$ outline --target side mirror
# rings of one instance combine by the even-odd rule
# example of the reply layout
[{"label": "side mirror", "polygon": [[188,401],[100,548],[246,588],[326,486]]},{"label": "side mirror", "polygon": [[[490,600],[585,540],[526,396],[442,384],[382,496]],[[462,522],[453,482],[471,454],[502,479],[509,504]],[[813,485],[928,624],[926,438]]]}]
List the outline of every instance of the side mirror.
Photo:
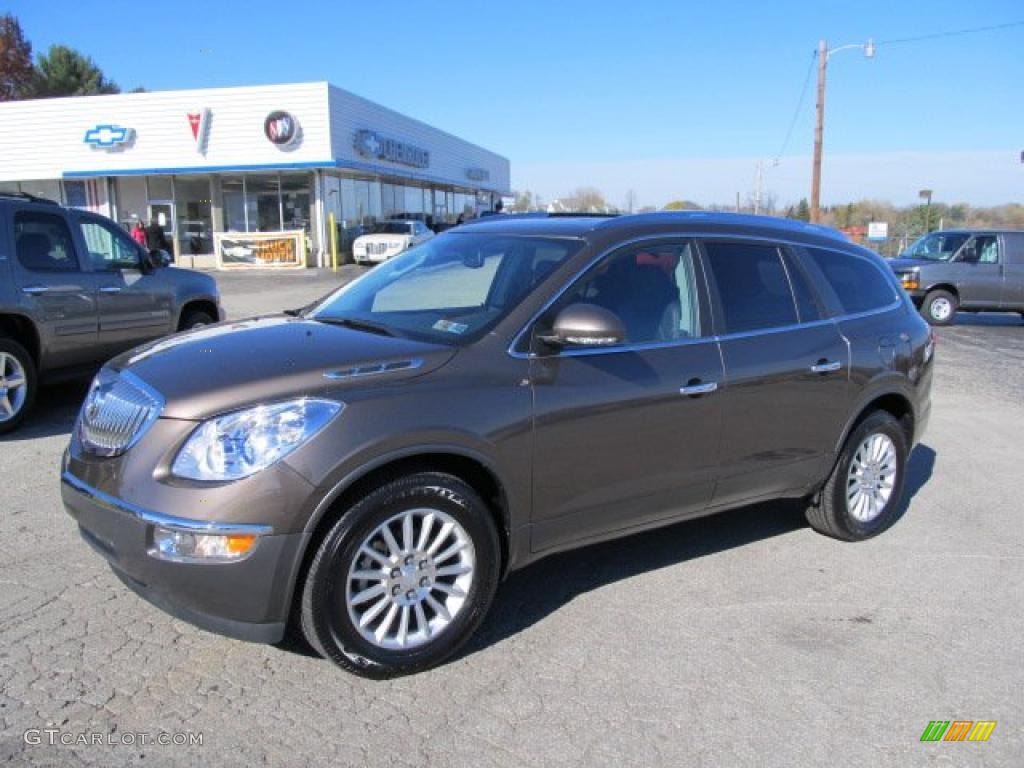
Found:
[{"label": "side mirror", "polygon": [[625,340],[626,334],[622,322],[615,314],[604,308],[593,304],[578,303],[570,305],[559,312],[554,321],[551,333],[539,337],[542,342],[557,347],[570,346],[595,347],[612,346],[620,344]]}]

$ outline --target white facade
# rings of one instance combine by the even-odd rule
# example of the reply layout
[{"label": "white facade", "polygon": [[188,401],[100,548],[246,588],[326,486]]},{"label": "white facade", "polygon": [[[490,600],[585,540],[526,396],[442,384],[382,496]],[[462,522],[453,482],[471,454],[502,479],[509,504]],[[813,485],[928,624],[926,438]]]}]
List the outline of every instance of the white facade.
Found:
[{"label": "white facade", "polygon": [[98,210],[128,225],[135,219],[159,218],[167,224],[179,255],[210,250],[215,233],[305,229],[310,248],[309,261],[325,264],[328,214],[333,213],[342,234],[399,212],[453,223],[458,215],[472,216],[509,192],[509,161],[501,156],[323,82],[297,84],[124,94],[0,103],[0,191],[25,191]]}]

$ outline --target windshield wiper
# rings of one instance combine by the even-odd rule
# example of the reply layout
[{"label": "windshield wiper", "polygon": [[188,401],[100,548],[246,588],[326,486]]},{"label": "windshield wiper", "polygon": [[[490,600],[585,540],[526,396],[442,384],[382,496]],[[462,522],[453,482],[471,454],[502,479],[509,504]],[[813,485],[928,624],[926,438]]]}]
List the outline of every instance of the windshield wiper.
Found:
[{"label": "windshield wiper", "polygon": [[320,322],[337,325],[353,329],[392,337],[396,335],[391,329],[383,325],[364,320],[352,318],[344,318],[324,316],[317,316],[312,319]]}]

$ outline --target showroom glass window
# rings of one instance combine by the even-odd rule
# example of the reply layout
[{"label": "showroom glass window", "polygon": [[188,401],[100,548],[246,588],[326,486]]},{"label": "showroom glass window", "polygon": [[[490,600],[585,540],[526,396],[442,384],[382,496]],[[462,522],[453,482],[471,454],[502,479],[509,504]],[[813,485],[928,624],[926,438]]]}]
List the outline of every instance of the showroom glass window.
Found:
[{"label": "showroom glass window", "polygon": [[834,292],[845,314],[853,314],[879,309],[890,305],[898,299],[895,286],[889,282],[878,267],[865,258],[835,251],[817,248],[805,248],[808,254]]},{"label": "showroom glass window", "polygon": [[704,245],[708,262],[717,291],[722,316],[723,332],[727,334],[747,332],[795,324],[798,320],[796,305],[779,247],[768,244],[736,242],[706,241]]},{"label": "showroom glass window", "polygon": [[222,177],[221,189],[226,230],[240,232],[273,232],[296,229],[310,230],[311,206],[310,174],[248,174]]}]

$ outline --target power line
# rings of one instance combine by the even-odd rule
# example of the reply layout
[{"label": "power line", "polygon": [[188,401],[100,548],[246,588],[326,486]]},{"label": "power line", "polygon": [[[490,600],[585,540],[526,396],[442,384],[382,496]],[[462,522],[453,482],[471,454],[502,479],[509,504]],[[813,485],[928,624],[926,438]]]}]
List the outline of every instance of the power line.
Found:
[{"label": "power line", "polygon": [[800,91],[800,95],[783,142],[778,153],[775,155],[776,162],[782,156],[787,148],[800,113],[817,56],[817,50],[811,52],[812,53],[805,77]]},{"label": "power line", "polygon": [[1024,20],[1001,24],[957,30],[934,33],[918,36],[878,41],[875,46],[888,45],[893,45],[963,35],[1011,28],[1020,26],[1024,26]]}]

